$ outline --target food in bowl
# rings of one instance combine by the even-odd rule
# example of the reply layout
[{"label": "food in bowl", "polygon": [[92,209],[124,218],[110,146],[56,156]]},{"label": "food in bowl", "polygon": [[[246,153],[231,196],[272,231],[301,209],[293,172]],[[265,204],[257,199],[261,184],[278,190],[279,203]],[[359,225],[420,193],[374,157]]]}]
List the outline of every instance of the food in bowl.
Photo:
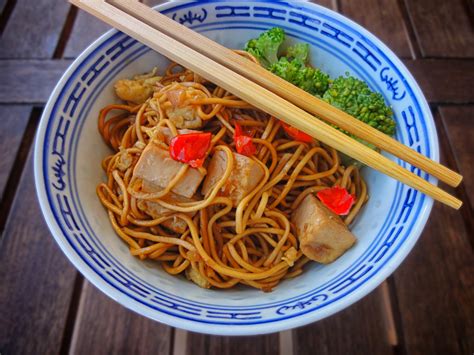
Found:
[{"label": "food in bowl", "polygon": [[[275,332],[300,326],[322,319],[349,306],[373,290],[395,270],[414,246],[428,218],[432,205],[431,199],[409,187],[366,167],[360,171],[369,189],[370,198],[350,225],[351,232],[357,237],[357,242],[334,262],[327,264],[308,262],[300,276],[284,280],[269,293],[243,285],[224,290],[215,288],[204,289],[187,280],[184,276],[177,277],[164,272],[157,261],[140,259],[131,255],[129,247],[118,238],[96,193],[97,184],[105,179],[100,163],[111,151],[97,132],[97,113],[110,103],[123,104],[115,95],[114,84],[120,79],[131,78],[156,66],[163,72],[170,62],[164,57],[122,33],[113,29],[96,41],[76,59],[58,83],[45,108],[38,130],[35,146],[35,181],[40,205],[53,237],[64,253],[85,278],[103,292],[124,306],[144,316],[172,326],[198,332],[223,335],[251,335]],[[311,45],[311,63],[333,78],[344,77],[347,71],[367,83],[370,89],[380,93],[393,110],[397,125],[396,140],[435,160],[439,158],[436,130],[428,105],[415,81],[401,61],[379,40],[366,30],[339,14],[308,2],[230,1],[215,0],[209,2],[179,1],[161,5],[159,11],[229,48],[244,48],[246,39],[257,37],[268,28],[278,26],[286,31],[288,44],[305,41]],[[436,179],[416,170],[417,174],[434,183]],[[270,11],[278,16],[261,17]]]},{"label": "food in bowl", "polygon": [[[129,79],[120,79],[115,84],[115,93],[125,104],[109,104],[100,111],[98,127],[102,137],[114,151],[101,162],[108,180],[97,185],[97,195],[107,210],[110,222],[117,235],[128,244],[131,254],[143,260],[148,259],[159,261],[166,272],[173,275],[185,274],[187,278],[202,288],[230,288],[241,283],[268,292],[283,280],[300,275],[308,262],[331,263],[345,253],[357,240],[348,227],[368,199],[366,183],[359,172],[360,165],[346,157],[343,164],[337,151],[241,100],[230,93],[175,63],[171,63],[161,76],[155,67],[152,72]],[[288,47],[283,55],[277,54],[286,36],[281,28],[272,28],[246,44],[246,51],[236,51],[287,80],[390,135],[395,133],[393,114],[381,95],[370,90],[365,82],[347,75],[333,80],[326,73],[308,64],[309,45],[301,43]]]}]

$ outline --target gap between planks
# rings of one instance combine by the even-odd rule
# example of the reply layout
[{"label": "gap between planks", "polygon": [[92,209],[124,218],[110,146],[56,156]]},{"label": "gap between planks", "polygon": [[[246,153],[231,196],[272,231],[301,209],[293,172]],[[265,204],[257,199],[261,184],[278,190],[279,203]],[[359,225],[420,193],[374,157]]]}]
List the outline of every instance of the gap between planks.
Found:
[{"label": "gap between planks", "polygon": [[[451,142],[448,132],[448,129],[446,119],[440,110],[440,107],[436,107],[433,113],[440,142],[444,149],[444,156],[448,165],[458,171],[461,171],[461,166],[456,159],[456,155],[454,151],[453,142]],[[465,227],[468,232],[469,242],[472,248],[474,249],[473,213],[470,198],[464,182],[462,182],[455,190],[457,196],[463,200],[464,206],[460,211]]]},{"label": "gap between planks", "polygon": [[[76,325],[81,323],[81,319],[85,313],[78,311],[84,308],[85,297],[81,297],[84,289],[84,282],[82,282],[79,289],[77,295],[75,292],[73,295],[74,299],[72,299],[69,308],[68,314],[66,320],[66,325],[61,344],[61,354],[75,354],[77,346],[78,338],[77,328]],[[74,284],[74,291],[77,291],[78,283],[77,277]],[[67,330],[68,326],[72,326],[71,332],[69,334]],[[91,285],[86,286],[91,288]]]},{"label": "gap between planks", "polygon": [[405,335],[403,329],[402,319],[394,277],[392,273],[381,285],[381,290],[385,322],[387,333],[387,340],[392,347],[394,355],[405,355],[407,354],[405,342]]},{"label": "gap between planks", "polygon": [[78,12],[78,8],[75,6],[70,6],[67,16],[62,29],[53,54],[53,59],[59,59],[63,58],[64,52],[69,39],[73,29],[77,16]]},{"label": "gap between planks", "polygon": [[406,5],[405,0],[396,0],[398,4],[406,30],[408,39],[408,44],[410,48],[412,59],[417,59],[422,58],[420,47],[417,39],[412,21]]},{"label": "gap between planks", "polygon": [[[185,330],[177,328],[174,328],[174,334],[173,339],[172,350],[171,355],[186,355],[191,353],[187,349],[188,332]],[[279,332],[279,355],[294,355],[293,336],[292,330],[285,331]]]},{"label": "gap between planks", "polygon": [[73,286],[73,291],[66,318],[65,325],[61,342],[61,346],[59,354],[63,354],[70,353],[73,348],[74,330],[77,323],[78,311],[79,311],[81,302],[84,297],[82,297],[82,293],[84,284],[84,277],[77,271]]},{"label": "gap between planks", "polygon": [[[10,210],[12,206],[22,174],[24,170],[26,161],[27,161],[29,152],[32,148],[36,131],[42,112],[43,108],[39,107],[33,107],[30,114],[27,125],[25,129],[9,176],[5,187],[3,196],[1,197],[0,210],[0,232],[2,237],[6,222],[10,213]],[[3,238],[0,238],[0,243],[1,241]]]},{"label": "gap between planks", "polygon": [[0,37],[3,32],[14,9],[16,4],[16,0],[7,0],[2,10],[1,8],[0,22]]}]

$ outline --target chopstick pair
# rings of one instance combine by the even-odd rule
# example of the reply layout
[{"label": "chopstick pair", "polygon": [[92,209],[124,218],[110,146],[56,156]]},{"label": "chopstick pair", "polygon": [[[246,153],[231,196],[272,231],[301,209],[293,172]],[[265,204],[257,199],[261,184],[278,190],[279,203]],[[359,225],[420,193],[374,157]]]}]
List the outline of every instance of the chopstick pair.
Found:
[{"label": "chopstick pair", "polygon": [[134,38],[176,62],[262,110],[282,120],[341,152],[449,206],[457,209],[461,207],[462,201],[423,179],[308,113],[308,111],[321,118],[342,128],[436,177],[452,186],[456,186],[462,181],[462,176],[422,155],[338,109],[296,87],[230,50],[174,21],[145,5],[135,1],[125,0],[69,0],[75,5]]}]

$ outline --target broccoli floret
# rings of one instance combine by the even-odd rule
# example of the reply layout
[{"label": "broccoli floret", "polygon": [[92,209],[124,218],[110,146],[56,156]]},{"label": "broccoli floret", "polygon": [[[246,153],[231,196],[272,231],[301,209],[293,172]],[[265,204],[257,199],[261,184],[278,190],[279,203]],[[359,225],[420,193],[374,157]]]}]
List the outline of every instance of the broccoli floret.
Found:
[{"label": "broccoli floret", "polygon": [[381,94],[373,92],[365,82],[345,74],[348,76],[341,76],[334,80],[327,91],[323,94],[323,100],[353,116],[365,123],[388,135],[392,136],[395,134],[396,124],[393,118],[393,112],[391,108],[387,106]]},{"label": "broccoli floret", "polygon": [[248,41],[246,45],[245,50],[257,58],[262,65],[267,68],[272,64],[278,62],[278,52],[279,48],[285,39],[285,34],[283,29],[276,27],[268,30],[260,34],[258,38]]},{"label": "broccoli floret", "polygon": [[[280,28],[273,28],[261,34],[258,38],[250,40],[247,44],[245,50],[254,55],[265,68],[289,82],[311,94],[321,97],[327,102],[353,116],[365,123],[390,136],[395,134],[396,125],[391,108],[387,106],[381,94],[371,91],[366,83],[348,75],[339,77],[333,81],[327,74],[318,69],[307,65],[309,57],[309,45],[305,43],[299,43],[288,48],[285,56],[278,59],[278,51],[285,38],[285,32]],[[376,147],[337,127],[336,128],[371,148],[376,150]],[[347,165],[352,164],[361,165],[355,161],[351,158],[341,154]]]},{"label": "broccoli floret", "polygon": [[287,57],[300,60],[306,64],[308,61],[309,55],[309,51],[310,49],[309,44],[305,43],[298,43],[293,46],[289,47],[288,48],[286,54]]},{"label": "broccoli floret", "polygon": [[285,57],[281,57],[278,61],[270,66],[268,70],[286,80],[287,81],[294,83],[301,69],[304,69],[304,64],[300,61],[296,60],[290,61]]},{"label": "broccoli floret", "polygon": [[328,88],[330,81],[329,75],[325,74],[321,70],[308,66],[300,59],[289,60],[285,57],[281,57],[277,63],[275,63],[268,68],[271,72],[300,88],[314,95],[322,96]]}]

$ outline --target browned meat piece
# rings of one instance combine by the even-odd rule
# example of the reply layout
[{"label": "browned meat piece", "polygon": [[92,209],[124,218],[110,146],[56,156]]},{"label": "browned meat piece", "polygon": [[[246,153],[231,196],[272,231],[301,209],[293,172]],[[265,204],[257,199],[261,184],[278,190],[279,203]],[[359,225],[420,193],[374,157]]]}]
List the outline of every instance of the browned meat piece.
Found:
[{"label": "browned meat piece", "polygon": [[186,107],[182,107],[170,108],[166,110],[166,114],[170,120],[177,128],[194,129],[201,128],[203,124],[202,120],[198,115],[196,109],[187,105]]},{"label": "browned meat piece", "polygon": [[116,167],[121,171],[123,172],[127,170],[133,163],[133,159],[132,155],[125,151],[122,151],[120,154],[118,160],[117,158],[117,163]]},{"label": "browned meat piece", "polygon": [[303,254],[312,260],[325,264],[332,262],[340,256],[355,243],[356,239],[338,215],[337,215],[324,206],[314,195],[310,194],[304,198],[302,202],[293,213],[291,219],[296,227],[297,234]]},{"label": "browned meat piece", "polygon": [[114,86],[116,94],[120,98],[125,101],[133,102],[139,104],[143,103],[152,96],[157,84],[161,79],[162,77],[156,75],[156,67],[152,72],[144,75],[135,76],[133,79],[122,79],[117,81]]},{"label": "browned meat piece", "polygon": [[[144,200],[140,200],[137,202],[138,208],[149,215],[154,218],[159,218],[173,213],[174,212],[162,206],[156,202]],[[162,223],[164,226],[178,233],[183,233],[186,229],[187,225],[185,221],[178,217],[174,217]],[[194,200],[175,194],[171,193],[160,199],[170,204],[184,202],[191,202]],[[188,212],[187,215],[192,218],[197,212]],[[147,192],[155,192],[148,189]]]},{"label": "browned meat piece", "polygon": [[[152,141],[151,141],[144,150],[134,169],[134,177],[143,180],[143,182],[164,189],[180,170],[184,164],[180,162],[173,160],[170,156],[168,151],[160,147]],[[195,194],[205,175],[197,169],[189,168],[184,176],[175,186],[171,191],[185,197],[190,198]]]},{"label": "browned meat piece", "polygon": [[[256,187],[264,175],[264,171],[263,168],[251,159],[243,155],[237,153],[233,153],[234,157],[234,165],[231,174],[219,193],[219,196],[231,197],[234,207],[236,207],[244,197]],[[208,167],[208,173],[203,185],[202,192],[205,196],[209,192],[222,177],[225,171],[227,163],[227,157],[225,152],[221,151],[217,151],[213,156]]]},{"label": "browned meat piece", "polygon": [[209,289],[211,286],[209,282],[196,270],[194,269],[190,266],[185,271],[186,277],[202,288],[204,288]]},{"label": "browned meat piece", "polygon": [[204,93],[191,87],[187,87],[176,83],[173,90],[166,91],[166,95],[172,107],[167,108],[165,112],[170,121],[178,128],[191,129],[201,128],[203,124],[202,120],[198,115],[196,107],[187,105],[183,105],[186,100],[191,98],[198,99],[203,97]]}]

